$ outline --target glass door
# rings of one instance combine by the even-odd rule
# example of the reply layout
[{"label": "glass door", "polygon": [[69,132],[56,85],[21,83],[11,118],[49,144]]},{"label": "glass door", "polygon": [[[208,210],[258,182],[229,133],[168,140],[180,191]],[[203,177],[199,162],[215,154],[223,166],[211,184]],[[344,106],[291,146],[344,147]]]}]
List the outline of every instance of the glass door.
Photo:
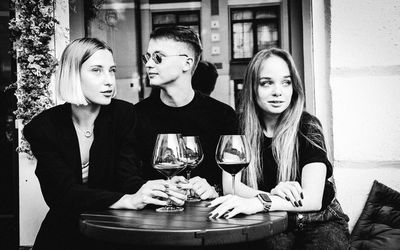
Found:
[{"label": "glass door", "polygon": [[141,78],[142,70],[140,56],[141,46],[140,39],[141,35],[140,18],[140,1],[128,0],[115,0],[93,1],[69,0],[70,26],[70,39],[72,40],[83,36],[90,37],[96,37],[106,42],[113,50],[117,68],[116,76],[117,80],[117,94],[116,98],[135,103],[139,101],[141,90]]}]

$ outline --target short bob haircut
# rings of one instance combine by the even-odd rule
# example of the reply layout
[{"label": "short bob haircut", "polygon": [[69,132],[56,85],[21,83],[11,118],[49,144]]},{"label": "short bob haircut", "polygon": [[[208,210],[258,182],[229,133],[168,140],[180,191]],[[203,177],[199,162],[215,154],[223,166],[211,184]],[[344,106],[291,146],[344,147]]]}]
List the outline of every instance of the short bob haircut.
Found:
[{"label": "short bob haircut", "polygon": [[[66,102],[77,105],[88,105],[88,102],[82,91],[80,75],[80,71],[83,63],[90,58],[93,54],[99,50],[108,50],[113,54],[112,49],[104,42],[96,38],[80,38],[71,42],[65,49],[62,54],[56,77],[56,92],[61,99]],[[116,93],[114,90],[114,97]]]}]

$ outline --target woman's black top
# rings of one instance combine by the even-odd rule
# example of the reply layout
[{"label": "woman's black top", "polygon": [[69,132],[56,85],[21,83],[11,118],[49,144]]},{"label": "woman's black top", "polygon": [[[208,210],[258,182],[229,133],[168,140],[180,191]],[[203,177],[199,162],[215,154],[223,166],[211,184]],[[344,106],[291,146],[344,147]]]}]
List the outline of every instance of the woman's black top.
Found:
[{"label": "woman's black top", "polygon": [[[326,208],[334,197],[335,193],[332,183],[328,180],[332,175],[332,166],[328,159],[325,151],[312,144],[305,137],[305,135],[318,133],[320,138],[324,139],[322,131],[317,131],[310,126],[309,123],[311,121],[319,123],[317,118],[305,112],[304,112],[301,118],[298,135],[299,145],[299,167],[296,181],[301,184],[301,173],[305,165],[316,162],[324,163],[326,167],[326,178],[321,211]],[[277,164],[273,156],[271,147],[272,139],[265,136],[264,137],[262,152],[263,170],[263,179],[258,184],[259,189],[264,191],[269,192],[278,184],[277,175]]]},{"label": "woman's black top", "polygon": [[99,114],[94,123],[94,139],[90,149],[90,166],[87,186],[82,183],[82,170],[78,138],[72,121],[71,104],[67,103],[49,109],[36,116],[23,130],[24,135],[30,145],[37,162],[35,173],[38,177],[42,193],[49,210],[42,224],[34,245],[34,249],[78,249],[83,243],[79,234],[79,214],[86,210],[99,209],[105,209],[117,201],[126,193],[135,193],[145,181],[139,176],[136,156],[132,146],[135,139],[133,132],[136,122],[133,110],[133,105],[119,100],[112,100],[111,104],[102,107]]}]

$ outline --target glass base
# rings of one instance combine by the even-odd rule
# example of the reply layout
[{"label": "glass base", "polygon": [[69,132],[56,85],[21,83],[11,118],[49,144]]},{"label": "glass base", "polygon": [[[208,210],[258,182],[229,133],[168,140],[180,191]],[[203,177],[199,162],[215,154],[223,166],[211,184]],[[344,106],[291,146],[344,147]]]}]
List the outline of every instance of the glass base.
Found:
[{"label": "glass base", "polygon": [[184,208],[182,207],[168,206],[164,206],[166,207],[161,207],[156,209],[156,212],[180,212],[184,210]]},{"label": "glass base", "polygon": [[201,199],[196,197],[188,197],[186,201],[187,202],[197,202],[201,201]]}]

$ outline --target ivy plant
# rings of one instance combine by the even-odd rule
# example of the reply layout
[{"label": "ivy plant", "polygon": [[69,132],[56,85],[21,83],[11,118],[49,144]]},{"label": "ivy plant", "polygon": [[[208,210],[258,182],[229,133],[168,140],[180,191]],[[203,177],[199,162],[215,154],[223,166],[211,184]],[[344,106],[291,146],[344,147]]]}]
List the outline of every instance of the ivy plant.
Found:
[{"label": "ivy plant", "polygon": [[[54,17],[54,8],[55,0],[13,0],[12,3],[15,10],[15,17],[10,20],[9,27],[13,44],[13,52],[17,59],[18,67],[18,74],[17,81],[12,85],[16,87],[17,109],[15,112],[16,118],[21,120],[23,125],[27,124],[32,118],[44,110],[54,105],[51,96],[49,88],[51,81],[51,77],[55,70],[57,63],[56,59],[52,54],[49,44],[55,31],[55,26],[58,22]],[[25,152],[32,156],[28,142],[23,138],[17,152]]]}]

